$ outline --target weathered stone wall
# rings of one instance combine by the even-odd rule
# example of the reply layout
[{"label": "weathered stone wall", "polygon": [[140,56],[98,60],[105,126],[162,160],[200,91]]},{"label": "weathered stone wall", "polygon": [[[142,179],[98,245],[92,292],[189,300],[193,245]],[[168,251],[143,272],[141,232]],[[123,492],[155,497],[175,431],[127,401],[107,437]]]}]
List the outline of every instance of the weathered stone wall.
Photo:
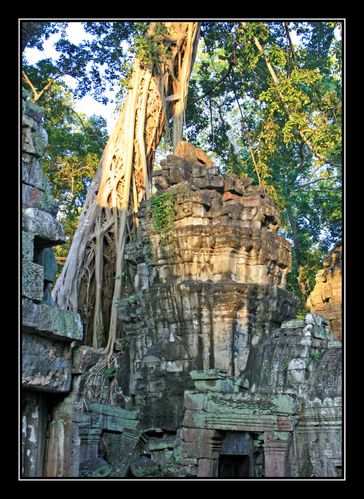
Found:
[{"label": "weathered stone wall", "polygon": [[[311,313],[302,320],[296,320],[297,300],[284,289],[291,263],[290,246],[278,233],[279,216],[271,200],[260,187],[251,185],[253,180],[223,175],[205,154],[183,142],[177,149],[179,155],[167,157],[154,179],[159,193],[140,209],[140,239],[126,247],[126,257],[135,292],[119,303],[119,317],[122,323],[122,337],[117,340],[115,372],[100,367],[101,353],[91,347],[78,345],[70,350],[70,342],[81,339],[78,317],[55,308],[48,292],[55,274],[51,247],[62,240],[62,232],[52,213],[39,206],[24,206],[23,254],[26,267],[23,284],[24,377],[23,450],[24,476],[69,477],[231,477],[232,469],[241,477],[335,477],[341,475],[341,342],[333,340],[327,319]],[[66,395],[55,403],[45,397],[47,391]],[[27,143],[38,144],[27,131]]]},{"label": "weathered stone wall", "polygon": [[342,452],[343,447],[342,430],[342,350],[340,341],[335,340],[329,343],[329,348],[321,352],[321,356],[307,383],[307,388],[296,430],[297,459],[299,468],[300,476],[331,477],[343,477]]},{"label": "weathered stone wall", "polygon": [[331,329],[335,339],[341,340],[342,334],[342,317],[343,313],[342,304],[342,248],[341,244],[334,248],[324,260],[324,269],[318,272],[316,279],[316,284],[307,301],[307,305],[308,309],[325,317],[329,320]]},{"label": "weathered stone wall", "polygon": [[[333,340],[327,320],[315,314],[308,314],[304,320],[292,320],[283,322],[281,327],[251,348],[247,367],[240,377],[230,378],[225,371],[213,370],[194,371],[190,373],[195,385],[194,390],[185,391],[184,402],[185,411],[182,426],[179,430],[174,453],[175,460],[184,468],[194,466],[197,477],[223,477],[221,466],[226,437],[230,440],[229,453],[237,458],[249,458],[249,466],[236,477],[342,477],[341,390],[341,369],[342,359],[341,342]],[[251,447],[245,447],[246,438],[251,440]],[[255,447],[260,444],[259,451]]]},{"label": "weathered stone wall", "polygon": [[[230,463],[239,462],[241,477],[336,477],[341,475],[341,397],[340,342],[334,341],[328,319],[311,313],[302,320],[296,320],[297,301],[285,289],[286,275],[290,268],[290,245],[278,235],[279,219],[273,203],[260,187],[251,185],[251,180],[221,175],[219,169],[185,145],[179,153],[185,157],[170,156],[161,163],[163,169],[154,176],[159,195],[140,210],[141,241],[127,247],[126,258],[134,268],[135,293],[119,303],[119,314],[130,353],[130,393],[140,411],[140,426],[151,439],[144,448],[161,476],[201,477],[228,476]],[[156,224],[162,206],[162,219],[173,218],[174,222],[165,230]],[[171,433],[177,429],[177,439],[171,444]]]},{"label": "weathered stone wall", "polygon": [[318,364],[324,351],[333,344],[332,335],[326,319],[315,314],[307,314],[305,319],[284,321],[279,328],[273,330],[271,335],[265,335],[259,344],[251,347],[247,368],[243,374],[249,379],[251,392],[268,393],[293,393],[302,396],[307,390],[307,384],[313,370]]},{"label": "weathered stone wall", "polygon": [[142,205],[139,213],[141,240],[126,247],[126,259],[134,270],[134,294],[119,303],[119,315],[123,324],[123,332],[130,349],[130,376],[129,393],[135,397],[136,406],[141,408],[141,428],[162,428],[166,431],[175,431],[181,423],[183,415],[183,391],[191,387],[190,371],[196,369],[224,368],[232,377],[238,375],[245,369],[251,345],[257,344],[263,334],[267,334],[284,320],[295,316],[298,301],[283,288],[291,265],[290,244],[278,235],[279,217],[272,201],[260,186],[251,186],[252,178],[239,179],[236,175],[225,175],[204,156],[199,158],[196,150],[186,144],[179,149],[184,157],[171,155],[161,162],[162,170],[155,173],[155,182],[159,192],[151,201]]},{"label": "weathered stone wall", "polygon": [[50,187],[40,166],[39,159],[44,153],[47,143],[47,134],[42,126],[43,110],[31,101],[28,93],[24,92],[22,98],[22,287],[22,381],[23,437],[22,448],[23,454],[22,471],[24,476],[43,476],[46,451],[46,431],[53,401],[52,394],[64,394],[70,391],[72,377],[71,366],[71,342],[82,340],[82,326],[79,315],[58,310],[52,300],[50,292],[56,277],[57,267],[52,247],[66,241],[63,230],[55,217],[57,213],[57,206],[52,196]]}]

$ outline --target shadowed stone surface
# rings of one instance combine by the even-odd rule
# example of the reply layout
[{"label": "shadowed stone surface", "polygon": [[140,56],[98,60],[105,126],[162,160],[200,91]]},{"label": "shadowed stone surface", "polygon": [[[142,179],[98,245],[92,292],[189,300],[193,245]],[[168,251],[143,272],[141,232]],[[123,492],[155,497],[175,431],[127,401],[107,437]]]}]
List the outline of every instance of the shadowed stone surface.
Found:
[{"label": "shadowed stone surface", "polygon": [[48,339],[35,336],[27,333],[23,333],[22,342],[22,384],[24,388],[28,388],[51,392],[69,392],[71,381],[71,354],[69,345],[53,342]]},{"label": "shadowed stone surface", "polygon": [[[75,458],[79,444],[79,436],[69,416],[70,410],[64,411],[61,418],[51,420],[52,408],[61,395],[70,392],[72,379],[71,364],[71,342],[82,340],[82,325],[78,314],[58,310],[50,297],[50,289],[56,278],[57,266],[52,247],[66,241],[61,224],[56,219],[57,205],[52,195],[50,186],[40,166],[39,159],[43,154],[47,145],[47,134],[42,126],[43,110],[30,100],[29,93],[24,91],[22,95],[22,302],[22,446],[22,477],[64,476],[66,472],[74,476],[79,474],[79,465],[75,473]],[[66,460],[72,455],[73,464]],[[75,446],[74,450],[70,449],[71,444]]]}]

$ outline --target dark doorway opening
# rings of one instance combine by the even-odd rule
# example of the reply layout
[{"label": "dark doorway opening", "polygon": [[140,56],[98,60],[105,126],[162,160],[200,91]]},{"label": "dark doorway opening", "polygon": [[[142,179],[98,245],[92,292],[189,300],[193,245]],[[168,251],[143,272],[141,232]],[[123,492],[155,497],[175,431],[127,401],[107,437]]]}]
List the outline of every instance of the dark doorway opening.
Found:
[{"label": "dark doorway opening", "polygon": [[219,477],[226,478],[236,478],[249,477],[249,455],[220,455],[219,460]]}]

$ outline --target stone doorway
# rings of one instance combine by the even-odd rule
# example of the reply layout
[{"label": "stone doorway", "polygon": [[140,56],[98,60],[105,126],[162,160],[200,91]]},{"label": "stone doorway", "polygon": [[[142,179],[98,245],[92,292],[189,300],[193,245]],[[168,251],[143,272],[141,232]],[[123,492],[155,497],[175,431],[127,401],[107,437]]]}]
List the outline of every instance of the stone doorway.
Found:
[{"label": "stone doorway", "polygon": [[220,431],[222,439],[221,446],[219,453],[218,464],[218,476],[224,478],[259,478],[264,477],[264,455],[263,436],[261,433],[251,432],[227,431]]},{"label": "stone doorway", "polygon": [[250,471],[249,455],[220,455],[219,460],[218,472],[218,476],[222,478],[246,478],[250,476]]}]

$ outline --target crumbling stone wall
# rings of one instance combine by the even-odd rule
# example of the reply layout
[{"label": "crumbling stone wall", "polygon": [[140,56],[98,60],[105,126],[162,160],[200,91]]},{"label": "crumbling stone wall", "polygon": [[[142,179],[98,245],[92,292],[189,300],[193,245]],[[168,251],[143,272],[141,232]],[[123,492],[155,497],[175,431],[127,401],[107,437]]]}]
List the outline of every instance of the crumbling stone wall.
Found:
[{"label": "crumbling stone wall", "polygon": [[[341,341],[334,341],[326,319],[311,313],[302,320],[287,320],[258,344],[251,347],[247,367],[240,377],[231,378],[226,372],[215,369],[190,372],[195,386],[184,394],[184,417],[182,425],[177,434],[177,441],[174,451],[175,460],[184,468],[190,469],[193,465],[195,475],[199,477],[221,477],[221,462],[227,437],[230,442],[229,453],[237,458],[249,459],[249,469],[236,477],[342,477],[341,376],[342,360]],[[248,438],[250,446],[245,443]]]},{"label": "crumbling stone wall", "polygon": [[49,185],[41,168],[39,161],[47,145],[47,134],[42,126],[43,110],[31,101],[28,93],[24,92],[22,98],[22,280],[22,390],[22,473],[24,477],[44,476],[44,464],[47,452],[46,434],[55,394],[65,394],[70,391],[72,379],[71,359],[72,355],[71,342],[82,340],[82,325],[78,314],[58,310],[52,301],[50,291],[55,280],[57,267],[52,247],[66,241],[61,224],[56,220],[57,207]]},{"label": "crumbling stone wall", "polygon": [[123,332],[130,349],[130,371],[129,394],[135,397],[136,406],[141,409],[141,428],[162,428],[166,431],[175,431],[181,423],[183,415],[183,390],[193,387],[189,374],[191,370],[218,368],[226,370],[231,376],[237,376],[245,369],[251,345],[258,343],[262,335],[279,326],[282,321],[295,316],[298,301],[284,289],[287,275],[291,266],[290,244],[278,234],[279,215],[272,201],[261,186],[252,186],[252,179],[223,174],[210,160],[188,144],[182,143],[177,150],[181,156],[171,155],[161,162],[162,169],[154,174],[155,184],[159,192],[151,201],[142,205],[139,213],[141,240],[128,245],[125,257],[133,270],[135,293],[119,303],[119,316],[123,324]]},{"label": "crumbling stone wall", "polygon": [[[261,187],[252,185],[252,179],[223,175],[206,154],[183,142],[174,155],[168,156],[154,176],[158,194],[140,208],[140,239],[127,246],[125,255],[135,292],[119,303],[118,311],[122,324],[122,337],[116,341],[117,369],[107,380],[97,361],[101,360],[100,351],[78,343],[81,338],[77,316],[56,310],[50,298],[52,246],[62,240],[61,228],[43,203],[48,196],[26,194],[34,205],[24,205],[24,260],[26,264],[23,307],[23,330],[31,339],[25,339],[24,386],[28,389],[24,398],[24,475],[58,477],[210,477],[227,476],[230,457],[240,459],[241,473],[248,477],[291,477],[341,476],[341,341],[334,341],[326,319],[311,313],[302,320],[296,320],[298,301],[284,289],[291,263],[290,244],[278,235],[279,217],[272,201]],[[46,391],[68,395],[55,403],[45,397]],[[52,364],[51,369],[42,357],[29,358],[36,351],[43,352]],[[93,368],[101,370],[93,386],[88,384]],[[33,165],[29,151],[23,158]],[[93,388],[102,394],[94,399]],[[117,396],[110,398],[112,385]],[[33,137],[27,129],[28,143]]]},{"label": "crumbling stone wall", "polygon": [[341,339],[342,335],[342,248],[341,243],[334,248],[324,260],[324,269],[318,272],[316,279],[316,284],[307,301],[307,305],[308,309],[325,317],[329,320],[331,329],[335,339]]},{"label": "crumbling stone wall", "polygon": [[[302,320],[296,320],[297,300],[284,289],[290,265],[290,245],[278,235],[279,218],[273,203],[261,187],[252,185],[252,180],[223,175],[215,166],[193,148],[184,145],[178,154],[161,162],[162,170],[154,173],[158,192],[154,204],[175,220],[165,231],[154,222],[158,215],[153,206],[153,200],[140,208],[141,241],[127,247],[126,258],[134,268],[135,293],[119,303],[119,314],[130,350],[130,393],[140,411],[141,429],[155,441],[143,449],[159,469],[159,476],[216,477],[225,472],[222,457],[230,453],[250,460],[241,465],[248,477],[341,476],[341,416],[340,365],[341,342],[334,341],[327,319],[311,313]],[[319,381],[320,375],[331,388],[325,387]],[[171,444],[171,436],[177,429],[176,440]],[[166,466],[166,456],[173,462]]]}]

